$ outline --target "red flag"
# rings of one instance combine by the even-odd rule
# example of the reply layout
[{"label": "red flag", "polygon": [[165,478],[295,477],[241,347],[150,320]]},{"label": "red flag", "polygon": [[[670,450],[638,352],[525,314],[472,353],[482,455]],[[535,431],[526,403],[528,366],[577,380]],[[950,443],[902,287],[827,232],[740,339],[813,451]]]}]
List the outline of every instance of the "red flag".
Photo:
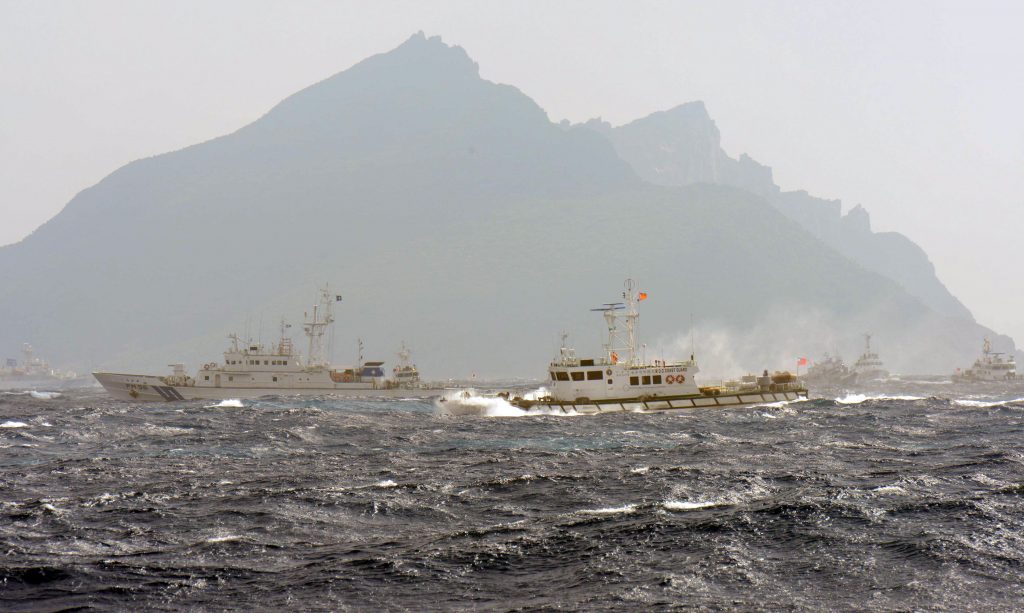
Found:
[{"label": "red flag", "polygon": [[799,357],[797,361],[797,365],[800,366],[805,366],[807,363],[807,359],[804,357]]},{"label": "red flag", "polygon": [[642,301],[646,299],[647,297],[647,293],[643,292],[640,292],[638,296],[638,301]]}]

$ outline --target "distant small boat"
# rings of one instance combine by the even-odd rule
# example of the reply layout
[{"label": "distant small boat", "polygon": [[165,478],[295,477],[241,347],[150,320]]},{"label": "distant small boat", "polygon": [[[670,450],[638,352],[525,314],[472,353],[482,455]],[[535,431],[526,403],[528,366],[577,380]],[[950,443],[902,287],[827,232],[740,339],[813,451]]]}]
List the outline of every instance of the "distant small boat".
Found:
[{"label": "distant small boat", "polygon": [[889,377],[889,372],[885,367],[878,354],[872,351],[870,343],[872,336],[869,332],[864,335],[866,345],[864,353],[858,358],[853,367],[853,372],[856,374],[858,382],[862,382],[885,379]]},{"label": "distant small boat", "polygon": [[28,343],[23,343],[22,348],[22,359],[8,358],[0,369],[0,389],[7,390],[17,389],[22,390],[33,390],[42,389],[46,390],[63,389],[93,385],[86,376],[80,376],[72,371],[63,371],[52,368],[46,360],[36,356],[33,347]]},{"label": "distant small boat", "polygon": [[858,378],[857,373],[847,366],[839,356],[831,356],[826,353],[823,359],[812,364],[803,378],[806,382],[818,385],[854,385]]},{"label": "distant small boat", "polygon": [[989,339],[985,338],[983,342],[983,352],[981,357],[977,359],[972,367],[963,371],[958,370],[953,376],[954,382],[967,382],[971,383],[984,382],[1004,382],[1017,380],[1015,360],[1012,355],[992,351]]}]

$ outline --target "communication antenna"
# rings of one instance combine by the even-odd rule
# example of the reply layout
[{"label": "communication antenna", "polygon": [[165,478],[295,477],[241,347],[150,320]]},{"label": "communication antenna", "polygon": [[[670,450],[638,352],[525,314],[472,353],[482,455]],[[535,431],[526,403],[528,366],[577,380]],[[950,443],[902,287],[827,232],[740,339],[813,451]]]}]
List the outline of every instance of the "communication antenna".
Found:
[{"label": "communication antenna", "polygon": [[694,361],[695,349],[694,332],[693,315],[692,310],[689,315],[690,319],[690,329],[691,351],[691,361]]}]

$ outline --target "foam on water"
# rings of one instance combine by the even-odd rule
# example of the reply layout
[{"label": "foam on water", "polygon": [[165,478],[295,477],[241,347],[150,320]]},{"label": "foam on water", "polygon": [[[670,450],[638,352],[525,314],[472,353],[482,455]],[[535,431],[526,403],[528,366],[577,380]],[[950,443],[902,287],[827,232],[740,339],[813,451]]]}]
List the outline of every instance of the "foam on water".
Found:
[{"label": "foam on water", "polygon": [[28,423],[17,421],[12,420],[8,420],[1,424],[0,423],[0,428],[23,428],[28,427]]},{"label": "foam on water", "polygon": [[[449,391],[435,402],[436,409],[440,414],[453,415],[476,415],[490,417],[514,417],[544,415],[558,415],[565,416],[576,415],[575,411],[564,412],[560,409],[547,407],[534,407],[528,411],[514,406],[504,399],[495,395],[483,395],[473,388]],[[548,394],[546,388],[542,387],[522,395],[525,400],[535,400]]]},{"label": "foam on water", "polygon": [[29,391],[30,395],[34,398],[44,400],[52,400],[60,397],[62,395],[58,392],[36,391]]},{"label": "foam on water", "polygon": [[214,404],[205,406],[205,408],[244,408],[245,406],[240,399],[226,399]]},{"label": "foam on water", "polygon": [[660,504],[665,509],[671,511],[682,511],[709,508],[727,505],[727,502],[717,500],[705,501],[688,501],[666,500]]},{"label": "foam on water", "polygon": [[953,403],[960,406],[975,408],[989,408],[1019,404],[1024,404],[1024,397],[1008,400],[985,400],[963,399],[957,399],[953,400]]},{"label": "foam on water", "polygon": [[634,504],[630,504],[617,507],[612,507],[593,509],[585,509],[577,512],[581,514],[594,515],[628,514],[633,513],[638,509],[638,505]]},{"label": "foam on water", "polygon": [[904,401],[914,401],[926,399],[925,397],[904,395],[867,395],[859,393],[851,393],[835,399],[835,402],[841,404],[860,404],[869,401],[885,401],[889,400]]}]

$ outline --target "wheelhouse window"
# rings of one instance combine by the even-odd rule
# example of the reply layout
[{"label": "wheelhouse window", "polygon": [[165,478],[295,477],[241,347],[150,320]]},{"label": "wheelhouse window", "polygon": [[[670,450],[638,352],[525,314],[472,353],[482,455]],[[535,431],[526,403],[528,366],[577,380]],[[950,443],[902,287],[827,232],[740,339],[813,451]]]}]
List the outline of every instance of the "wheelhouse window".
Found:
[{"label": "wheelhouse window", "polygon": [[581,371],[575,371],[571,373],[572,379],[574,381],[583,381],[584,379],[585,373]]},{"label": "wheelhouse window", "polygon": [[557,374],[557,380],[560,381],[569,381],[570,379],[568,372],[563,371],[559,371],[555,374]]},{"label": "wheelhouse window", "polygon": [[658,385],[662,384],[662,376],[660,375],[653,375],[652,380],[653,384]]},{"label": "wheelhouse window", "polygon": [[553,381],[557,380],[557,377],[555,372],[553,371],[550,372],[551,380]]},{"label": "wheelhouse window", "polygon": [[642,384],[645,385],[650,385],[651,383],[651,378],[649,375],[646,375],[642,376]]},{"label": "wheelhouse window", "polygon": [[599,370],[594,371],[587,371],[587,380],[601,380],[603,377],[603,373]]},{"label": "wheelhouse window", "polygon": [[631,376],[630,379],[630,385],[632,386],[636,386],[640,384],[638,376]]}]

